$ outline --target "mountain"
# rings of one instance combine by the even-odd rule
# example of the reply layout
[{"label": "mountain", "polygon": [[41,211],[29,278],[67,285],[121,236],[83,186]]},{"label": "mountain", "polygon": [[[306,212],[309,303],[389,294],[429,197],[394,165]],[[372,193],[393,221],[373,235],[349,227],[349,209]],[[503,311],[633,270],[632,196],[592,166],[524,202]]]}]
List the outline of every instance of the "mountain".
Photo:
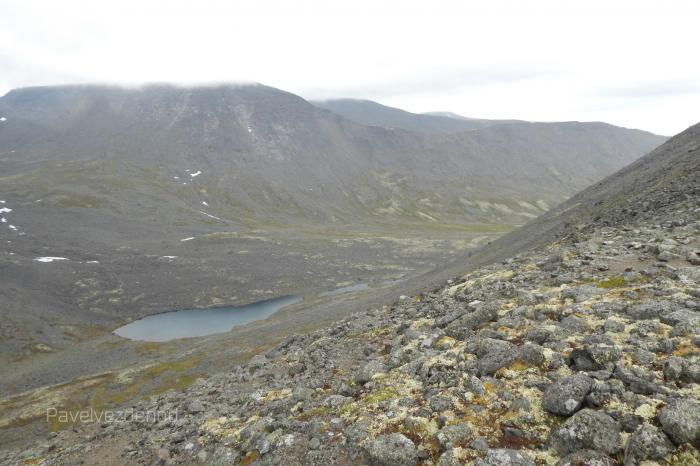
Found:
[{"label": "mountain", "polygon": [[313,101],[314,105],[329,110],[350,120],[365,125],[389,128],[396,128],[423,133],[450,133],[466,131],[483,128],[498,124],[518,122],[515,120],[495,120],[473,119],[462,117],[454,119],[453,114],[416,114],[396,108],[385,106],[373,101],[354,99],[333,99],[321,101]]},{"label": "mountain", "polygon": [[318,108],[292,94],[259,85],[186,88],[155,86],[133,89],[79,86],[19,89],[0,98],[0,112],[7,120],[0,125],[0,146],[6,169],[5,189],[42,199],[46,206],[98,206],[134,216],[135,195],[140,199],[138,212],[157,210],[187,222],[163,205],[166,200],[191,209],[207,201],[214,216],[234,220],[353,224],[387,218],[391,221],[469,223],[522,222],[631,161],[665,140],[659,136],[598,123],[528,123],[487,127],[474,132],[431,134],[357,124]]},{"label": "mountain", "polygon": [[[1,457],[7,464],[24,462],[114,464],[128,456],[130,464],[178,464],[263,464],[474,465],[597,464],[697,464],[700,460],[699,338],[700,316],[700,124],[681,133],[637,161],[583,191],[533,221],[453,263],[412,279],[413,291],[381,307],[352,302],[356,312],[322,328],[287,336],[240,363],[229,363],[223,372],[201,374],[202,360],[225,351],[241,336],[237,332],[206,341],[197,349],[207,353],[194,361],[192,351],[181,353],[176,359],[108,374],[77,381],[90,406],[132,406],[137,412],[161,413],[161,418],[128,417],[77,426],[57,419],[52,422],[60,432],[38,447],[27,437]],[[25,403],[42,403],[67,389],[65,385],[19,395],[3,405],[17,413]],[[170,391],[147,385],[162,370],[191,375],[197,381]],[[46,410],[37,410],[43,423]],[[16,428],[28,419],[15,419]]]}]

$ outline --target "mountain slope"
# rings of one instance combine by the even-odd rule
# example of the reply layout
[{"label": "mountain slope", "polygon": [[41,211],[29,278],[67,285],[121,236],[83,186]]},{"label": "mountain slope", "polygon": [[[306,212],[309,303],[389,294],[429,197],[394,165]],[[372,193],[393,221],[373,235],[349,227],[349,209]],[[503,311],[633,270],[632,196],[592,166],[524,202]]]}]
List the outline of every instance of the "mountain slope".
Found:
[{"label": "mountain slope", "polygon": [[[259,463],[266,464],[472,465],[675,464],[700,463],[700,352],[698,348],[700,314],[700,125],[695,125],[626,168],[582,192],[531,223],[478,250],[460,265],[468,272],[435,289],[405,297],[394,304],[357,313],[316,332],[293,335],[247,362],[201,379],[185,390],[154,394],[152,400],[129,403],[138,412],[158,412],[167,417],[151,421],[131,418],[62,430],[45,448],[21,448],[5,453],[6,462],[31,460],[57,464],[80,460],[96,464],[111,464],[128,457],[132,464],[151,464],[156,461],[184,464]],[[138,390],[142,383],[134,371],[112,390]],[[416,280],[424,288],[430,284],[425,278]],[[167,413],[182,413],[175,422]],[[20,396],[10,406],[22,405]],[[226,337],[218,342],[225,349]]]},{"label": "mountain slope", "polygon": [[361,124],[389,128],[397,128],[424,133],[449,133],[473,130],[504,123],[513,123],[517,120],[495,120],[473,119],[463,117],[455,118],[451,115],[434,113],[416,114],[396,108],[385,106],[373,101],[353,99],[331,99],[322,101],[313,101],[314,105],[331,111],[348,119]]}]

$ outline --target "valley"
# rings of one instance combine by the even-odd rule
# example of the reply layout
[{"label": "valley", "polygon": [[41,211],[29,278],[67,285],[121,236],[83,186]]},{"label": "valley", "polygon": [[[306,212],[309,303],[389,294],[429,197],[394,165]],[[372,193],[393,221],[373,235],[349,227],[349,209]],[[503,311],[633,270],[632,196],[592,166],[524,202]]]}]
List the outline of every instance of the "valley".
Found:
[{"label": "valley", "polygon": [[[7,116],[0,127],[0,195],[5,221],[0,227],[0,367],[6,375],[1,381],[0,424],[6,445],[21,443],[29,431],[43,436],[42,409],[48,406],[105,408],[187,387],[204,374],[215,374],[270,348],[292,335],[321,329],[354,312],[381,308],[401,297],[417,296],[503,254],[490,246],[499,237],[545,213],[571,195],[640,157],[667,138],[600,123],[463,120],[409,113],[385,107],[373,120],[350,119],[283,91],[260,85],[185,88],[159,85],[134,89],[100,86],[65,86],[14,90],[0,99],[0,114]],[[138,319],[166,312],[241,306],[284,296],[302,299],[260,319],[211,335],[160,342],[129,341],[111,332]],[[411,130],[417,125],[431,130]]]}]

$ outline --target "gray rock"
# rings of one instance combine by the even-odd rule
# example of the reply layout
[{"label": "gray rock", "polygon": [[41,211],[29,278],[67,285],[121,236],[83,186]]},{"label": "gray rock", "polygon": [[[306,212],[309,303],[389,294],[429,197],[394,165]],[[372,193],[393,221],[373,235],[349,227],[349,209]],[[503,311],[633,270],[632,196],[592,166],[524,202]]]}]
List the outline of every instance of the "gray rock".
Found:
[{"label": "gray rock", "polygon": [[626,312],[629,317],[635,320],[646,320],[659,318],[663,315],[672,311],[672,303],[665,301],[658,301],[654,302],[648,302],[629,306]]},{"label": "gray rock", "polygon": [[651,376],[642,370],[637,370],[637,373],[641,374],[643,377],[637,375],[623,366],[622,363],[618,363],[614,373],[615,377],[626,385],[632,392],[637,394],[652,395],[656,393],[660,393],[666,391],[666,388],[659,385],[649,380]]},{"label": "gray rock", "polygon": [[585,333],[590,330],[590,325],[583,319],[575,316],[568,316],[560,321],[560,326],[564,329],[569,332],[581,333]]},{"label": "gray rock", "polygon": [[589,285],[583,285],[564,289],[561,293],[562,299],[572,299],[576,303],[580,303],[585,301],[589,299],[595,295],[600,293],[603,291],[596,287]]},{"label": "gray rock", "polygon": [[402,466],[415,465],[418,460],[418,456],[415,446],[412,441],[403,435],[398,433],[379,436],[364,447],[370,464],[380,466]]},{"label": "gray rock", "polygon": [[435,436],[436,439],[440,445],[442,450],[446,450],[464,442],[469,437],[471,429],[468,423],[460,423],[443,427]]},{"label": "gray rock", "polygon": [[195,401],[190,402],[187,408],[189,413],[192,414],[196,414],[201,412],[205,410],[203,403],[198,400],[193,400]]},{"label": "gray rock", "polygon": [[490,449],[484,458],[479,458],[475,460],[474,465],[477,466],[535,466],[535,463],[524,453],[520,451],[505,449]]},{"label": "gray rock", "polygon": [[360,384],[364,384],[370,381],[374,375],[378,373],[382,373],[386,372],[387,368],[380,361],[374,360],[368,363],[363,369],[358,372],[355,378],[355,382]]},{"label": "gray rock", "polygon": [[597,450],[609,454],[615,454],[620,448],[620,425],[615,420],[605,413],[588,409],[583,409],[568,419],[557,429],[551,433],[549,441],[551,445],[560,455],[564,455],[585,449]]},{"label": "gray rock", "polygon": [[446,396],[437,395],[430,398],[429,401],[430,408],[435,412],[439,413],[452,408],[452,400]]},{"label": "gray rock", "polygon": [[585,400],[586,395],[590,392],[593,381],[590,377],[582,374],[578,374],[562,378],[556,381],[545,390],[542,403],[544,409],[555,414],[568,416],[579,410],[582,406]]},{"label": "gray rock", "polygon": [[468,391],[477,395],[481,395],[485,393],[485,388],[481,380],[477,377],[473,375],[468,375],[466,379],[464,379],[464,390]]},{"label": "gray rock", "polygon": [[571,356],[575,369],[582,371],[611,370],[615,367],[615,363],[621,358],[621,351],[617,346],[602,344],[590,345],[583,348],[576,348],[572,351]]},{"label": "gray rock", "polygon": [[675,259],[679,257],[678,255],[666,250],[663,251],[662,251],[657,255],[657,259],[662,262],[667,262]]},{"label": "gray rock", "polygon": [[517,359],[518,355],[517,347],[511,343],[505,341],[492,339],[488,338],[481,341],[479,347],[477,355],[479,357],[478,364],[479,372],[483,375],[493,375],[499,369],[510,365]]},{"label": "gray rock", "polygon": [[469,448],[480,451],[487,451],[489,447],[488,442],[485,437],[479,436],[475,438],[469,443]]},{"label": "gray rock", "polygon": [[314,450],[316,450],[320,448],[320,441],[317,437],[313,437],[309,442],[308,447],[309,445],[309,449]]},{"label": "gray rock", "polygon": [[700,313],[689,309],[681,309],[676,311],[671,312],[661,317],[660,320],[663,323],[668,325],[675,326],[680,324],[684,324],[690,326],[700,323]]},{"label": "gray rock", "polygon": [[555,466],[615,466],[617,462],[607,455],[603,453],[593,450],[581,450],[570,454],[561,459]]},{"label": "gray rock", "polygon": [[518,359],[530,365],[539,366],[543,364],[545,360],[543,348],[536,344],[531,343],[527,343],[521,347],[518,355]]},{"label": "gray rock", "polygon": [[663,430],[671,439],[675,444],[690,443],[699,447],[700,443],[700,405],[692,401],[683,399],[684,400],[674,400],[667,406],[660,411],[658,418],[662,426]]},{"label": "gray rock", "polygon": [[156,455],[158,459],[163,461],[167,461],[169,460],[171,455],[169,450],[165,448],[161,448],[157,450]]},{"label": "gray rock", "polygon": [[475,330],[484,324],[492,321],[497,318],[497,310],[494,306],[484,305],[478,308],[474,311],[459,318],[451,322],[445,329],[446,334],[455,338],[463,339],[470,335],[471,331]]},{"label": "gray rock", "polygon": [[667,437],[653,425],[645,424],[630,437],[626,448],[624,458],[624,466],[638,466],[642,461],[649,460],[658,460],[663,458],[675,449]]}]

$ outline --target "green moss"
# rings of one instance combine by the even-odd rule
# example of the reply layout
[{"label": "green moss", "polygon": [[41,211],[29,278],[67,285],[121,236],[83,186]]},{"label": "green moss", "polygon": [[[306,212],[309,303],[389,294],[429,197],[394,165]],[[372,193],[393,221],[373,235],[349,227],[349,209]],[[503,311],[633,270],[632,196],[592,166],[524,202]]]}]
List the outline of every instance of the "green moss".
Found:
[{"label": "green moss", "polygon": [[319,417],[328,416],[332,414],[332,410],[329,408],[324,406],[320,406],[308,410],[302,413],[298,418],[302,420],[307,420],[314,417]]},{"label": "green moss", "polygon": [[375,392],[371,392],[366,395],[362,400],[365,404],[377,404],[383,401],[395,398],[399,396],[398,392],[392,389],[383,389]]},{"label": "green moss", "polygon": [[619,277],[612,277],[606,280],[596,282],[597,287],[606,289],[617,288],[627,285],[626,278],[618,276]]}]

